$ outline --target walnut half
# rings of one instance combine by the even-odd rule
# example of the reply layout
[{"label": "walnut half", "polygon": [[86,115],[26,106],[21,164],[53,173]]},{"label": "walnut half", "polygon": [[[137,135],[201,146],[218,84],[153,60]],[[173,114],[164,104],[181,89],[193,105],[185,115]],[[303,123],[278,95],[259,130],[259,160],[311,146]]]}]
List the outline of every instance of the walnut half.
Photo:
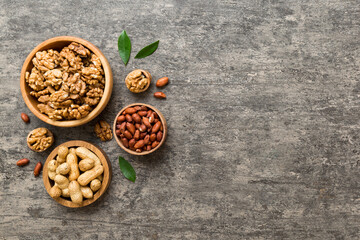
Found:
[{"label": "walnut half", "polygon": [[112,134],[110,125],[105,121],[103,120],[101,120],[97,123],[96,124],[94,130],[97,136],[98,137],[102,140],[100,141],[108,141],[112,139]]},{"label": "walnut half", "polygon": [[138,69],[136,69],[128,74],[125,80],[126,85],[131,92],[137,93],[144,92],[149,86],[152,78],[149,72],[144,70]]},{"label": "walnut half", "polygon": [[54,140],[53,134],[47,129],[45,128],[38,128],[33,130],[29,133],[29,134],[27,138],[27,143],[30,149],[37,152],[41,152],[46,150],[47,149],[53,144]]}]

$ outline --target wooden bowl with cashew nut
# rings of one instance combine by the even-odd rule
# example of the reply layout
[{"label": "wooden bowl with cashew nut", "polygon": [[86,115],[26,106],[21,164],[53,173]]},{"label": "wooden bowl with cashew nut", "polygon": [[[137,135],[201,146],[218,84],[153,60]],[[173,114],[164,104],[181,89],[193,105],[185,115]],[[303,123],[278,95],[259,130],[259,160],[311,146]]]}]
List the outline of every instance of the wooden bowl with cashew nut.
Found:
[{"label": "wooden bowl with cashew nut", "polygon": [[110,99],[113,86],[113,78],[110,64],[102,52],[94,45],[88,41],[77,37],[67,36],[59,36],[47,40],[41,43],[33,49],[27,57],[21,70],[20,83],[21,92],[24,100],[27,106],[33,114],[41,120],[51,125],[62,127],[73,127],[82,125],[92,120],[103,111]]},{"label": "wooden bowl with cashew nut", "polygon": [[56,147],[49,155],[44,165],[43,172],[43,180],[45,188],[51,197],[60,204],[67,207],[74,208],[83,207],[91,204],[101,197],[107,189],[111,181],[112,171],[111,164],[105,152],[98,147],[88,142],[79,140],[72,140],[64,143]]}]

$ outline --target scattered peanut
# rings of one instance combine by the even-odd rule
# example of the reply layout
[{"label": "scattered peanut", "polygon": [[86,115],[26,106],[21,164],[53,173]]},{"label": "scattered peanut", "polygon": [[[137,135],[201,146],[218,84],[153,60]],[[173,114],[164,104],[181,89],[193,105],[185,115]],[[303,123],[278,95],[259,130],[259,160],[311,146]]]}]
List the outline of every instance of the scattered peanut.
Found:
[{"label": "scattered peanut", "polygon": [[38,162],[35,167],[34,170],[34,175],[35,177],[39,176],[40,173],[42,168],[42,163],[40,162]]},{"label": "scattered peanut", "polygon": [[166,98],[166,95],[162,92],[155,92],[154,95],[155,98],[164,99]]},{"label": "scattered peanut", "polygon": [[169,80],[168,77],[164,77],[159,79],[158,79],[156,83],[156,86],[159,87],[163,87],[168,84]]},{"label": "scattered peanut", "polygon": [[25,158],[18,160],[16,164],[18,165],[16,166],[23,166],[27,165],[30,161],[29,159]]},{"label": "scattered peanut", "polygon": [[25,123],[29,123],[30,120],[27,114],[23,113],[21,113],[21,118]]}]

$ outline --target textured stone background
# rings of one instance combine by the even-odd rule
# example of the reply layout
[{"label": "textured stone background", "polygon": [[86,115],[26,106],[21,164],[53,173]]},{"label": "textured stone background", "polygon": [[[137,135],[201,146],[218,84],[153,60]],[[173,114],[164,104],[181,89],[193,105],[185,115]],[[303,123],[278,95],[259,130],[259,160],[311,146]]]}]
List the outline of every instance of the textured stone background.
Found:
[{"label": "textured stone background", "polygon": [[[360,88],[360,1],[332,0],[307,1],[303,0],[281,0],[155,1],[66,1],[4,1],[0,2],[0,104],[1,108],[0,187],[0,239],[360,239],[360,152],[359,148]],[[113,94],[109,104],[100,117],[111,122],[122,106],[135,102],[149,103],[160,109],[166,117],[169,125],[169,134],[165,146],[152,156],[136,157],[128,155],[118,147],[115,141],[103,143],[94,137],[93,128],[96,120],[84,126],[70,129],[64,129],[48,126],[39,120],[27,109],[20,94],[19,83],[20,70],[27,55],[36,45],[49,38],[61,35],[73,35],[89,40],[100,48],[109,60],[114,74]],[[104,197],[91,206],[80,209],[69,209],[59,205],[49,197],[44,188],[41,178],[34,178],[32,171],[37,160],[44,161],[51,150],[41,154],[32,153],[26,146],[26,135],[32,128],[46,126],[56,134],[56,145],[75,139],[87,140],[100,145],[110,157],[113,168],[113,182]],[[130,93],[123,82],[126,74],[136,67],[149,70],[155,79],[167,75],[172,81],[163,91],[169,96],[166,101],[153,99],[154,83],[145,94],[134,95]],[[123,67],[117,51],[117,37],[123,29],[127,30],[133,42],[133,55],[127,67]],[[126,180],[119,171],[116,158],[120,155],[131,161],[139,177],[135,184]],[[159,39],[161,45],[155,54],[142,60],[132,59],[140,48]],[[20,168],[15,165],[16,161],[24,156],[32,160],[29,166]],[[29,113],[31,125],[25,125],[20,118],[20,112]]]}]

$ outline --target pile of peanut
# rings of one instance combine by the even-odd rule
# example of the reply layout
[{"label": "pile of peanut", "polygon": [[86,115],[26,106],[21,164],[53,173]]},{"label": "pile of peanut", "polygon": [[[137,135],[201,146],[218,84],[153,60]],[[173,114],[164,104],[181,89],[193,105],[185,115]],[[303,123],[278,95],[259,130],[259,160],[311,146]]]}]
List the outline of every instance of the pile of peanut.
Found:
[{"label": "pile of peanut", "polygon": [[[48,164],[48,177],[55,182],[49,193],[51,197],[56,198],[62,197],[71,199],[71,201],[78,204],[82,203],[84,198],[88,199],[93,198],[94,193],[98,191],[101,187],[104,169],[99,158],[91,151],[84,147],[71,148],[69,149],[64,146],[59,146],[57,158],[52,160]],[[78,158],[79,156],[82,160],[78,163]]]},{"label": "pile of peanut", "polygon": [[150,151],[158,146],[163,137],[163,125],[157,113],[153,110],[149,109],[145,106],[134,106],[126,109],[117,117],[116,134],[117,136],[125,147],[130,149],[139,153],[143,151]]},{"label": "pile of peanut", "polygon": [[52,49],[37,52],[32,60],[34,66],[30,72],[26,72],[25,79],[29,87],[33,90],[29,93],[40,102],[37,106],[39,110],[53,120],[67,120],[80,119],[86,116],[96,107],[103,95],[105,84],[105,77],[103,68],[99,57],[91,52],[81,44],[73,42],[59,52]]}]

